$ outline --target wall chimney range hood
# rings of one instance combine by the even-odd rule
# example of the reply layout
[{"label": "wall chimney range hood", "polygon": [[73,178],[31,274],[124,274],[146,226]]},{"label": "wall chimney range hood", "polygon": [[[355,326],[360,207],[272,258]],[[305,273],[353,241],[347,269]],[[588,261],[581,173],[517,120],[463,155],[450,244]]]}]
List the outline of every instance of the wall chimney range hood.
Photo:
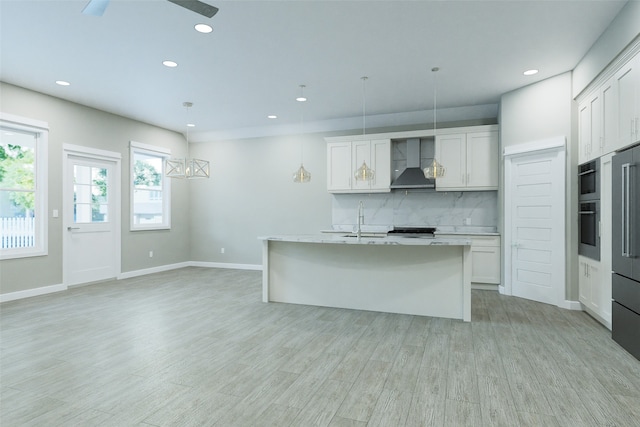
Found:
[{"label": "wall chimney range hood", "polygon": [[435,179],[426,179],[420,164],[421,157],[420,142],[420,138],[407,139],[406,146],[406,155],[407,167],[390,186],[391,189],[435,189]]}]

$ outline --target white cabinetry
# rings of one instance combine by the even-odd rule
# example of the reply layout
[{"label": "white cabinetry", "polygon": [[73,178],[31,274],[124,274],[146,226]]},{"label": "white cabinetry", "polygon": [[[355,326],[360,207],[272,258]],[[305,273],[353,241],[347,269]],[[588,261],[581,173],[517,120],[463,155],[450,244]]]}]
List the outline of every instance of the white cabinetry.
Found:
[{"label": "white cabinetry", "polygon": [[640,139],[640,54],[636,54],[633,58],[622,67],[615,75],[615,82],[617,90],[618,142],[618,148],[622,148],[635,142]]},{"label": "white cabinetry", "polygon": [[501,283],[500,241],[500,236],[487,236],[471,235],[449,234],[438,234],[438,237],[447,238],[467,238],[472,241],[471,250],[471,256],[472,262],[471,267],[472,271],[471,278],[471,283],[498,285]]},{"label": "white cabinetry", "polygon": [[601,178],[600,225],[600,240],[601,244],[599,261],[579,255],[579,299],[586,311],[596,319],[610,329],[611,325],[611,310],[612,288],[611,270],[612,238],[612,189],[611,185],[612,179],[612,153],[601,157],[600,174]]},{"label": "white cabinetry", "polygon": [[617,104],[618,100],[615,79],[611,78],[607,82],[597,89],[579,104],[579,144],[578,163],[581,164],[613,151],[620,147],[618,137],[618,125],[616,118]]},{"label": "white cabinetry", "polygon": [[[607,274],[600,262],[583,256],[579,256],[579,299],[583,306],[591,315],[610,329],[611,327],[611,316],[610,312],[611,306],[611,298],[610,285],[607,291],[606,286],[602,286],[603,280]],[[606,317],[606,312],[608,312],[608,320]],[[608,272],[609,277],[612,274]]]},{"label": "white cabinetry", "polygon": [[[338,193],[360,193],[389,192],[391,173],[391,139],[381,139],[379,140],[363,140],[343,142],[327,142],[327,188],[329,192]],[[359,181],[355,179],[355,173],[364,161],[374,171],[374,179],[370,181]]]},{"label": "white cabinetry", "polygon": [[445,168],[445,176],[436,180],[436,190],[443,191],[498,190],[498,131],[489,131],[487,132],[476,132],[440,135],[436,136],[435,143],[435,157]]}]

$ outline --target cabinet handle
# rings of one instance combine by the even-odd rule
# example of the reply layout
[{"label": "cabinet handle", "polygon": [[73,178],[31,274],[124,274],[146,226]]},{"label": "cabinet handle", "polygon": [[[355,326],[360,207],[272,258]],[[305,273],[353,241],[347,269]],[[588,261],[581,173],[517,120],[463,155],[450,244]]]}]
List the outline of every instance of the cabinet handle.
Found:
[{"label": "cabinet handle", "polygon": [[621,229],[622,235],[622,256],[627,258],[631,257],[631,252],[630,213],[630,205],[631,199],[630,191],[631,179],[630,175],[631,171],[631,164],[627,163],[621,166],[622,172],[622,186],[621,190],[622,200],[622,216],[621,221],[622,225]]},{"label": "cabinet handle", "polygon": [[635,128],[636,125],[635,124],[636,120],[635,119],[631,119],[631,126],[630,128],[631,132],[631,136],[630,134],[632,141],[631,141],[632,143],[635,136],[636,131]]}]

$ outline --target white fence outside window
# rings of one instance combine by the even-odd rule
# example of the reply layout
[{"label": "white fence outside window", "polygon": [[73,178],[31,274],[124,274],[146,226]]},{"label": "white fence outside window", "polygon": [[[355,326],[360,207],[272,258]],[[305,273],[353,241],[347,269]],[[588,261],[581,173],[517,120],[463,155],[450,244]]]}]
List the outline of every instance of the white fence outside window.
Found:
[{"label": "white fence outside window", "polygon": [[1,241],[0,248],[2,249],[34,247],[35,243],[35,217],[13,217],[11,218],[0,218],[0,235]]}]

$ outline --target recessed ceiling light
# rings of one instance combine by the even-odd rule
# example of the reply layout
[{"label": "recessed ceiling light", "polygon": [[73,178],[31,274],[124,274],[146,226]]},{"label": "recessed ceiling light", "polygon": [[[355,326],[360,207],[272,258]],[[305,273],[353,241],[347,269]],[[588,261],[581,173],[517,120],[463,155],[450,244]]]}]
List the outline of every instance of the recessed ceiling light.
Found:
[{"label": "recessed ceiling light", "polygon": [[167,67],[174,68],[172,67],[177,67],[178,65],[175,61],[167,60],[166,60],[161,63]]},{"label": "recessed ceiling light", "polygon": [[188,122],[187,127],[195,127],[195,124],[191,123],[189,123]]},{"label": "recessed ceiling light", "polygon": [[70,83],[66,81],[59,80],[55,82],[57,84],[61,86],[69,86],[70,84]]},{"label": "recessed ceiling light", "polygon": [[537,74],[540,71],[536,69],[529,69],[531,70],[524,71],[523,74],[527,76],[529,76]]},{"label": "recessed ceiling light", "polygon": [[267,117],[270,119],[277,119],[277,115],[268,115]]},{"label": "recessed ceiling light", "polygon": [[206,24],[205,24],[200,23],[195,25],[195,30],[202,33],[210,33],[213,31],[212,27]]}]

